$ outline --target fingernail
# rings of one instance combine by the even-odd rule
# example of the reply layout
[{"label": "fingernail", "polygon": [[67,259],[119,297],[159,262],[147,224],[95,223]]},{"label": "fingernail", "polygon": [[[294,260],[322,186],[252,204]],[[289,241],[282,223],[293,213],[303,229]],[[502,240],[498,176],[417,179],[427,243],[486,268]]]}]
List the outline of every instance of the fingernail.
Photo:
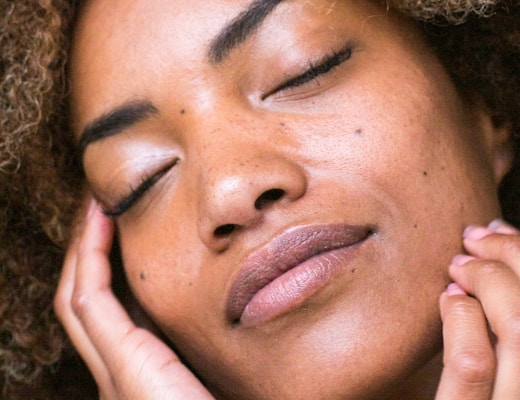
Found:
[{"label": "fingernail", "polygon": [[497,229],[503,226],[507,226],[506,222],[503,220],[499,218],[497,218],[493,220],[488,224],[487,228],[494,231]]},{"label": "fingernail", "polygon": [[463,232],[463,237],[464,239],[475,240],[480,240],[485,237],[493,233],[493,231],[485,227],[479,226],[470,225],[465,228]]},{"label": "fingernail", "polygon": [[456,283],[451,283],[446,287],[445,292],[448,296],[459,295],[466,295],[467,293]]},{"label": "fingernail", "polygon": [[456,255],[452,260],[452,265],[458,266],[462,266],[466,264],[466,263],[475,259],[475,257],[470,256],[462,254],[458,254],[460,255]]},{"label": "fingernail", "polygon": [[504,234],[517,234],[518,230],[514,227],[503,220],[499,218],[495,219],[489,223],[488,228],[489,229],[494,232]]}]

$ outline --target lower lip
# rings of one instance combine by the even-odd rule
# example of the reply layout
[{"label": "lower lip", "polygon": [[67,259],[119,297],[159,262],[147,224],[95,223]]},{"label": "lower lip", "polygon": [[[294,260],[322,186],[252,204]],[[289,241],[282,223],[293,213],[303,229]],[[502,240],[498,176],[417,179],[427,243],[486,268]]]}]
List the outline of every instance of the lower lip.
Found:
[{"label": "lower lip", "polygon": [[344,271],[363,242],[353,245],[324,252],[309,259],[289,270],[258,291],[245,307],[240,319],[240,324],[245,327],[250,327],[262,324],[269,321],[297,308],[330,282],[339,272]]}]

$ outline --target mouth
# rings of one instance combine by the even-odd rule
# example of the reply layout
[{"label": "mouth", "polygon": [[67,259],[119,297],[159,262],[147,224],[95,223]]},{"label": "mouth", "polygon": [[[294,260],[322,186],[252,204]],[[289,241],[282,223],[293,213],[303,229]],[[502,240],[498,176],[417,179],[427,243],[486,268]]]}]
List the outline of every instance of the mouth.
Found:
[{"label": "mouth", "polygon": [[331,281],[339,271],[346,269],[354,257],[358,248],[374,231],[373,227],[367,226],[339,225],[317,225],[292,228],[286,231],[250,255],[245,261],[234,280],[227,299],[226,316],[230,323],[247,327],[260,325],[295,309]]}]

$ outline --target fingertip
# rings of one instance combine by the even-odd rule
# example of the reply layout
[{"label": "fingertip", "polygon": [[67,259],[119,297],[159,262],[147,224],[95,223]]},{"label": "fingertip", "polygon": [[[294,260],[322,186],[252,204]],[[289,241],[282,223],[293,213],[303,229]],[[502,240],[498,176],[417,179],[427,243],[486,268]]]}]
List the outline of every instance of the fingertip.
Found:
[{"label": "fingertip", "polygon": [[488,236],[494,232],[490,229],[486,227],[479,226],[473,225],[469,225],[464,229],[463,234],[463,238],[466,240],[473,240],[477,241],[482,239]]},{"label": "fingertip", "polygon": [[96,210],[97,202],[93,196],[87,192],[82,200],[82,204],[76,212],[76,215],[74,221],[73,228],[69,243],[69,248],[77,246],[81,239],[84,233],[85,228],[87,224],[91,219]]},{"label": "fingertip", "polygon": [[112,229],[113,225],[113,219],[105,214],[104,210],[100,203],[93,197],[89,206],[87,219],[90,221],[94,220],[106,229]]},{"label": "fingertip", "polygon": [[475,257],[464,254],[459,254],[455,256],[454,256],[451,263],[454,266],[459,267],[464,265],[470,261],[475,260]]},{"label": "fingertip", "polygon": [[453,282],[447,285],[445,289],[442,293],[439,299],[441,309],[441,313],[444,320],[444,316],[446,309],[447,305],[447,301],[455,296],[467,296],[467,292],[458,284]]},{"label": "fingertip", "polygon": [[446,288],[444,292],[444,294],[448,296],[463,295],[467,295],[467,294],[461,286],[456,283],[450,283]]},{"label": "fingertip", "polygon": [[81,259],[82,257],[89,254],[94,250],[99,250],[106,254],[111,250],[115,227],[113,222],[109,217],[105,216],[99,203],[96,199],[92,198],[89,203],[85,216],[86,217],[82,228],[81,235],[77,244],[77,249]]},{"label": "fingertip", "polygon": [[93,218],[92,217],[94,213],[95,213],[98,206],[98,202],[97,201],[94,197],[90,196],[89,197],[87,208],[87,212],[86,215],[87,219]]},{"label": "fingertip", "polygon": [[109,218],[105,216],[102,206],[100,204],[96,199],[92,197],[89,204],[87,214],[87,219],[104,217],[104,219],[109,219]]},{"label": "fingertip", "polygon": [[453,282],[446,287],[444,291],[441,295],[439,299],[439,304],[440,308],[441,318],[445,322],[449,314],[453,312],[453,306],[458,300],[457,296],[467,296],[467,292],[458,284]]}]

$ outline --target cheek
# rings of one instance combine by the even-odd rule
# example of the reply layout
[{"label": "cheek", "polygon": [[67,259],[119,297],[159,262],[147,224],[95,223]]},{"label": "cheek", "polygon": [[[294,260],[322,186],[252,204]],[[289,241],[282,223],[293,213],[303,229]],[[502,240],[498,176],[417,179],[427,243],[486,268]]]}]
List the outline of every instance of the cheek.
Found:
[{"label": "cheek", "polygon": [[[418,78],[400,88],[392,81],[373,81],[381,92],[394,94],[385,98],[364,96],[359,92],[345,98],[347,107],[333,120],[323,125],[318,141],[304,145],[305,152],[309,154],[314,151],[313,165],[319,173],[333,177],[337,186],[347,187],[350,198],[365,198],[361,212],[366,214],[375,198],[381,206],[375,213],[385,214],[377,217],[384,221],[382,234],[392,243],[396,253],[393,257],[401,260],[397,265],[417,265],[417,270],[403,275],[412,285],[414,274],[428,274],[428,270],[440,272],[444,276],[451,257],[462,250],[462,231],[467,224],[486,224],[500,213],[492,169],[485,157],[479,127],[471,119],[468,111],[450,85],[432,85],[426,80]],[[442,289],[443,279],[437,276],[434,292]],[[417,264],[409,258],[417,259]]]},{"label": "cheek", "polygon": [[[229,277],[227,272],[215,267],[215,263],[206,258],[207,252],[195,232],[188,232],[189,228],[181,230],[170,227],[175,224],[164,223],[148,229],[128,229],[120,238],[125,270],[132,291],[145,312],[172,341],[183,344],[183,350],[189,349],[194,342],[204,348],[210,348],[210,344],[206,342],[208,325],[215,324],[215,331],[223,329],[224,318],[217,320],[215,316],[224,314],[222,292],[226,281]],[[175,216],[169,215],[168,221],[176,221],[175,226],[190,227],[190,220],[182,220]]]},{"label": "cheek", "polygon": [[136,297],[149,316],[157,322],[163,319],[165,314],[169,314],[169,319],[175,321],[178,317],[186,314],[186,310],[190,309],[198,269],[197,261],[200,257],[188,250],[190,246],[184,241],[182,246],[175,246],[179,241],[174,239],[178,236],[169,234],[162,229],[147,230],[135,235],[128,231],[120,236],[120,243],[123,256],[123,263],[129,284]]},{"label": "cheek", "polygon": [[389,197],[394,197],[401,207],[408,207],[410,213],[423,214],[440,223],[444,216],[457,224],[457,216],[461,223],[487,222],[488,215],[496,216],[498,211],[497,190],[494,182],[492,165],[488,161],[480,127],[472,118],[471,111],[458,95],[447,78],[434,80],[434,76],[444,74],[439,70],[436,74],[430,73],[430,79],[423,79],[420,75],[399,87],[394,87],[397,83],[387,82],[380,83],[391,87],[387,91],[395,95],[364,108],[367,113],[371,110],[385,110],[368,121],[364,143],[366,150],[360,144],[360,174],[373,175],[374,180]]}]

